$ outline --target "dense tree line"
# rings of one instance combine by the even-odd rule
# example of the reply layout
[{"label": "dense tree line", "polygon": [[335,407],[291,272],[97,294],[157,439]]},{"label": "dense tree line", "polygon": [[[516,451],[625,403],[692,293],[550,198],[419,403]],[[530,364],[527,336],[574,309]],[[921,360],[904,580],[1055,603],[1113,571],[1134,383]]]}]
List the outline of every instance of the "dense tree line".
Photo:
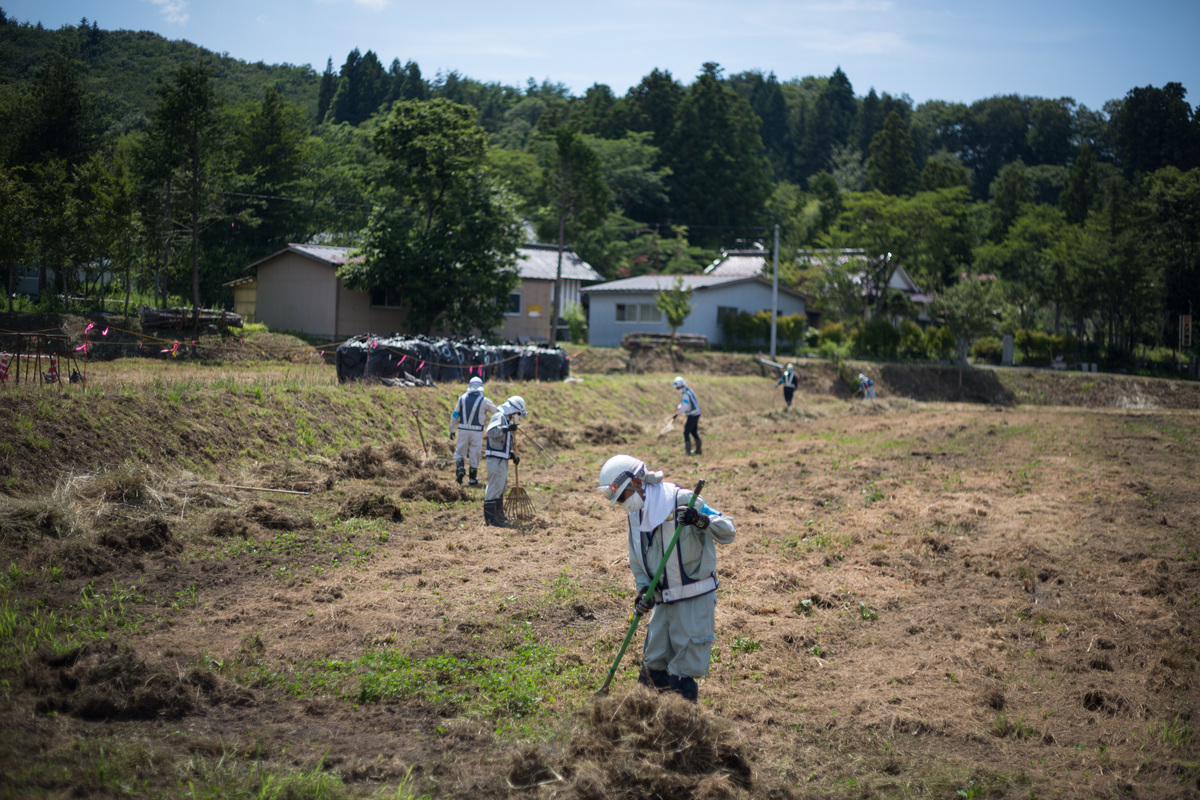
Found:
[{"label": "dense tree line", "polygon": [[[856,92],[846,73],[784,80],[755,70],[726,76],[718,64],[703,64],[690,83],[655,69],[622,96],[598,83],[577,96],[549,80],[518,87],[479,82],[452,71],[426,78],[416,63],[353,50],[337,70],[245,63],[147,33],[105,31],[87,19],[54,32],[8,19],[0,10],[0,106],[14,123],[0,132],[0,178],[5,186],[0,255],[11,279],[18,265],[52,269],[62,284],[50,295],[88,293],[104,268],[134,285],[204,306],[230,302],[222,284],[242,274],[247,265],[292,240],[367,245],[391,254],[391,267],[349,276],[376,291],[388,280],[410,280],[421,242],[448,241],[449,232],[415,228],[419,209],[446,222],[488,206],[505,214],[494,234],[508,243],[512,217],[527,220],[547,242],[562,238],[607,276],[698,271],[724,248],[755,246],[779,223],[788,247],[850,247],[864,250],[862,268],[880,285],[901,265],[931,293],[950,289],[968,272],[992,274],[1007,314],[1022,329],[1068,330],[1118,356],[1148,343],[1173,344],[1180,314],[1200,310],[1200,117],[1180,84],[1140,87],[1094,111],[1070,99],[1002,95],[964,104]],[[453,140],[483,143],[476,163],[462,169],[455,197],[466,205],[431,211],[413,185],[420,170],[404,172],[395,134],[417,118],[439,119]],[[805,274],[785,259],[787,275],[833,310],[839,307],[837,276]],[[464,319],[464,311],[439,306],[420,317],[427,324]],[[565,210],[566,189],[593,186],[588,204]],[[461,129],[462,112],[466,107],[479,137]],[[887,294],[875,293],[876,314],[886,311]],[[430,118],[427,104],[446,103]]]}]

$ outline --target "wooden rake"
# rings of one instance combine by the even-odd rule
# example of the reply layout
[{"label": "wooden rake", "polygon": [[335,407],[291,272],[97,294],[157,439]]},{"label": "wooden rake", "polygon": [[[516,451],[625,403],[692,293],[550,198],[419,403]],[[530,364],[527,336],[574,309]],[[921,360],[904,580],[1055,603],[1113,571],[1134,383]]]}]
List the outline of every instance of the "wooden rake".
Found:
[{"label": "wooden rake", "polygon": [[[531,498],[528,493],[519,483],[519,466],[514,462],[514,487],[508,492],[503,505],[504,515],[513,517],[522,522],[527,522],[533,519],[535,515],[535,508]],[[514,454],[516,438],[514,434]]]}]

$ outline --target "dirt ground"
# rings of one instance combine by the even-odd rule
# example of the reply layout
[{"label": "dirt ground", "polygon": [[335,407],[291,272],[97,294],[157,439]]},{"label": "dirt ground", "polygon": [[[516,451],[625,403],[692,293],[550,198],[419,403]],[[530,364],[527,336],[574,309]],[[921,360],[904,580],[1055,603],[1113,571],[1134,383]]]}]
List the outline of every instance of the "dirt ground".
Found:
[{"label": "dirt ground", "polygon": [[[643,413],[548,425],[533,416],[519,476],[539,510],[529,526],[505,530],[483,526],[480,491],[454,485],[448,446],[439,440],[428,455],[411,436],[346,448],[336,458],[306,456],[281,444],[270,459],[203,466],[181,443],[180,461],[201,472],[126,466],[59,482],[53,497],[10,496],[0,504],[5,573],[1,611],[0,796],[201,796],[226,796],[218,772],[236,763],[332,773],[352,795],[405,787],[437,798],[1200,797],[1200,745],[1195,739],[1200,601],[1200,409],[1088,408],[915,400],[892,391],[904,378],[882,371],[880,401],[850,401],[838,383],[813,374],[788,412],[769,382],[753,375],[708,386],[703,458],[685,457],[678,436]],[[698,707],[638,690],[640,628],[606,699],[593,699],[627,630],[632,596],[623,516],[601,503],[595,487],[599,465],[616,451],[634,453],[684,487],[706,478],[705,500],[737,521],[738,538],[719,552],[717,643]],[[305,494],[245,491],[238,486],[267,486]]]}]

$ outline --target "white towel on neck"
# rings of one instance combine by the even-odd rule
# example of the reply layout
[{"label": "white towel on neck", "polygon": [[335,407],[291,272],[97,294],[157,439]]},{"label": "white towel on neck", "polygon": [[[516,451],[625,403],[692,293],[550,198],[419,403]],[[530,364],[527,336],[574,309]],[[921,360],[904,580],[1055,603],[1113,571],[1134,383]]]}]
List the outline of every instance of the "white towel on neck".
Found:
[{"label": "white towel on neck", "polygon": [[640,522],[639,529],[644,532],[649,532],[654,530],[671,516],[675,509],[675,501],[678,488],[675,484],[667,482],[645,483],[645,500]]}]

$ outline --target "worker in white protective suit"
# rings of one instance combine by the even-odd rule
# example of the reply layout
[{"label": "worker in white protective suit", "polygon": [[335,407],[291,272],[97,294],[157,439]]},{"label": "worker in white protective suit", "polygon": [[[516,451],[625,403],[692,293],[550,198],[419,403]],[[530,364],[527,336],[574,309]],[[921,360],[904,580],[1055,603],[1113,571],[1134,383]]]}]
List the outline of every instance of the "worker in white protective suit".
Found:
[{"label": "worker in white protective suit", "polygon": [[512,396],[502,403],[489,422],[485,434],[485,452],[488,475],[484,501],[484,520],[487,525],[506,528],[508,520],[503,511],[503,496],[507,481],[507,470],[509,459],[519,466],[520,456],[514,452],[514,433],[517,429],[521,418],[527,415],[526,403],[521,396]]},{"label": "worker in white protective suit", "polygon": [[691,440],[695,441],[695,455],[702,455],[702,442],[698,432],[698,425],[701,414],[695,392],[689,387],[683,377],[677,375],[672,384],[680,393],[680,401],[676,408],[672,419],[676,419],[681,413],[685,415],[683,434],[686,455],[691,455],[693,452]]},{"label": "worker in white protective suit", "polygon": [[459,397],[452,413],[450,421],[449,438],[453,442],[457,434],[458,441],[455,450],[455,480],[461,485],[469,464],[469,486],[476,487],[480,485],[477,476],[477,472],[483,452],[483,432],[492,415],[498,410],[497,406],[484,395],[484,385],[481,377],[472,377],[468,384],[468,390]]},{"label": "worker in white protective suit", "polygon": [[775,386],[783,385],[783,394],[786,408],[790,408],[792,404],[794,394],[798,384],[798,379],[793,369],[793,365],[788,363]]},{"label": "worker in white protective suit", "polygon": [[[600,470],[599,489],[611,505],[618,504],[628,515],[628,556],[638,592],[633,611],[639,616],[651,613],[643,653],[643,669],[638,681],[662,691],[673,691],[694,702],[698,697],[697,679],[707,675],[712,645],[715,640],[715,615],[717,579],[715,544],[733,543],[736,532],[733,520],[710,507],[698,496],[692,508],[687,508],[694,492],[664,481],[662,472],[649,472],[645,464],[629,454],[611,457]],[[646,594],[678,525],[682,525],[675,548],[667,556],[666,565],[654,595]]]}]

